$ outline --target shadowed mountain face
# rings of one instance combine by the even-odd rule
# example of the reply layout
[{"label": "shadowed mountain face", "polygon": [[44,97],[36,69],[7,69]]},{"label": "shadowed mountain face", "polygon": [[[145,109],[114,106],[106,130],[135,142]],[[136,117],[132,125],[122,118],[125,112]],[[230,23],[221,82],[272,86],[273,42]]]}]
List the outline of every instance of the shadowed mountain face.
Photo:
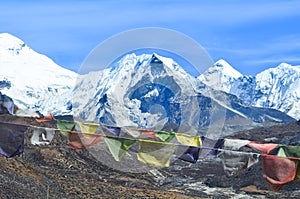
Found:
[{"label": "shadowed mountain face", "polygon": [[[189,74],[175,62],[171,59],[165,58],[156,54],[135,56],[135,54],[131,54],[125,56],[111,68],[100,72],[96,75],[92,73],[78,79],[74,92],[73,107],[74,115],[84,120],[100,122],[110,125],[119,126],[133,126],[145,128],[159,128],[170,125],[185,126],[189,126],[199,128],[204,134],[209,128],[220,132],[224,135],[244,129],[252,128],[258,126],[295,121],[294,119],[276,110],[252,107],[244,104],[236,97],[221,91],[214,90],[204,85],[201,81]],[[92,81],[96,85],[90,85]]]}]

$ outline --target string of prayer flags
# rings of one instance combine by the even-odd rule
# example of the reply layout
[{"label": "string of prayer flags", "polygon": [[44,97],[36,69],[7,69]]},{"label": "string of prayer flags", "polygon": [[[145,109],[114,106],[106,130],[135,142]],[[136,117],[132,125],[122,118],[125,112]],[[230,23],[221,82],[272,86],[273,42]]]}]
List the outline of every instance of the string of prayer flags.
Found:
[{"label": "string of prayer flags", "polygon": [[155,137],[159,138],[160,140],[164,142],[168,142],[174,138],[175,137],[175,133],[173,132],[166,132],[162,131],[158,131],[156,132],[155,133]]},{"label": "string of prayer flags", "polygon": [[[260,155],[262,159],[263,178],[273,191],[278,191],[287,183],[300,179],[300,146],[288,146],[270,143],[263,144],[247,140],[229,139],[225,138],[213,139],[185,134],[172,132],[157,131],[141,129],[129,129],[136,137],[159,138],[160,142],[150,140],[123,138],[119,136],[121,132],[121,128],[92,123],[75,122],[64,120],[56,120],[52,114],[43,118],[36,118],[40,121],[50,121],[55,120],[57,125],[57,129],[31,126],[0,122],[0,154],[9,158],[24,152],[24,147],[26,139],[25,136],[29,127],[33,128],[32,135],[30,138],[30,144],[37,145],[49,144],[53,138],[56,130],[60,130],[63,135],[68,136],[68,141],[71,149],[84,149],[93,145],[104,139],[107,146],[113,157],[116,161],[120,161],[129,149],[133,150],[132,148],[136,142],[139,142],[139,149],[137,155],[138,160],[144,163],[155,165],[161,167],[169,167],[172,156],[176,149],[181,151],[179,158],[184,161],[196,163],[201,156],[220,157],[222,160],[224,170],[227,175],[233,175],[246,169],[258,162]],[[261,152],[263,154],[239,151],[243,146],[247,146],[254,150]],[[176,136],[178,144],[168,143]],[[76,126],[80,132],[74,131]],[[100,127],[104,130],[98,129]]]},{"label": "string of prayer flags", "polygon": [[64,120],[56,120],[57,122],[57,127],[64,136],[68,136],[68,134],[70,131],[74,131],[76,126],[76,123],[72,121]]},{"label": "string of prayer flags", "polygon": [[247,146],[257,151],[268,154],[269,153],[274,149],[279,146],[278,145],[278,144],[267,143],[265,144],[253,142],[251,142],[247,144]]},{"label": "string of prayer flags", "polygon": [[280,190],[283,186],[284,185],[297,179],[299,179],[299,158],[294,158],[262,154],[262,160],[263,176],[265,180],[271,189],[276,192]]},{"label": "string of prayer flags", "polygon": [[173,144],[165,142],[158,142],[147,140],[141,140],[139,141],[140,147],[137,157],[138,155],[138,160],[144,163],[149,164],[150,164],[162,167],[169,167],[171,158],[175,150],[176,146]]},{"label": "string of prayer flags", "polygon": [[97,143],[103,139],[103,135],[101,134],[87,134],[73,131],[68,134],[68,142],[71,149],[75,150],[84,149],[93,145]]},{"label": "string of prayer flags", "polygon": [[46,122],[55,120],[55,119],[52,113],[49,113],[49,115],[41,118],[35,117],[34,117],[37,122]]},{"label": "string of prayer flags", "polygon": [[103,138],[108,147],[112,155],[116,161],[120,161],[128,150],[132,147],[132,145],[136,143],[138,140],[131,139],[125,138],[115,137],[107,136]]},{"label": "string of prayer flags", "polygon": [[55,134],[55,129],[51,128],[39,127],[33,127],[33,133],[30,139],[31,144],[34,145],[45,145],[50,144]]},{"label": "string of prayer flags", "polygon": [[0,122],[0,154],[8,158],[21,154],[24,150],[25,138],[29,126],[17,124],[12,124],[8,123]]},{"label": "string of prayer flags", "polygon": [[230,176],[234,175],[248,168],[257,163],[258,163],[259,159],[259,155],[255,153],[244,152],[228,150],[222,150],[220,154],[220,158],[222,159],[223,167],[226,174]]}]

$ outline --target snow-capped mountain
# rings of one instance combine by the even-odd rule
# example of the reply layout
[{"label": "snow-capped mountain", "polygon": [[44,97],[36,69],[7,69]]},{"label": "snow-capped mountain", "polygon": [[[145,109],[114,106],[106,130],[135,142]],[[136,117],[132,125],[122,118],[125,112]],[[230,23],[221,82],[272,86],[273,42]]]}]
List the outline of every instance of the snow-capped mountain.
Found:
[{"label": "snow-capped mountain", "polygon": [[222,58],[221,60],[217,61],[213,66],[209,68],[202,74],[198,77],[199,80],[203,82],[207,85],[215,89],[224,91],[228,93],[231,89],[233,82],[234,82],[240,77],[242,77],[242,74],[240,73],[224,60]]},{"label": "snow-capped mountain", "polygon": [[[157,122],[162,119],[173,110],[172,120],[177,120],[175,110],[178,103],[175,99],[175,95],[182,95],[181,102],[188,104],[188,96],[192,96],[195,94],[194,87],[197,83],[196,79],[187,73],[176,63],[171,59],[159,56],[155,54],[152,55],[148,54],[137,56],[134,54],[128,54],[121,59],[117,64],[111,68],[103,71],[90,73],[79,78],[78,83],[75,88],[73,102],[73,108],[74,114],[79,116],[86,120],[98,120],[111,124],[121,126],[135,126],[137,123],[144,127],[152,126]],[[91,99],[92,90],[94,92]],[[183,97],[183,90],[185,93]],[[169,110],[164,110],[166,108]]]},{"label": "snow-capped mountain", "polygon": [[[260,73],[255,76],[242,76],[236,77],[235,75],[230,78],[226,79],[221,79],[223,80],[219,83],[225,86],[217,86],[211,83],[214,79],[213,75],[215,76],[223,76],[229,73],[222,74],[224,70],[214,71],[214,75],[209,74],[210,69],[199,77],[204,83],[210,86],[215,89],[221,90],[231,94],[235,95],[247,105],[259,107],[270,108],[282,111],[292,117],[300,120],[300,66],[292,66],[286,63],[282,63],[277,67],[268,69]],[[227,63],[226,63],[220,67],[224,68],[233,68]],[[217,66],[211,67],[213,68]]]},{"label": "snow-capped mountain", "polygon": [[13,99],[18,108],[26,112],[39,111],[45,114],[48,112],[52,112],[55,114],[62,114],[70,112],[70,100],[72,97],[72,90],[76,80],[77,74],[61,67],[52,61],[51,59],[44,55],[38,53],[33,50],[21,40],[7,33],[2,33],[0,36],[0,91]]},{"label": "snow-capped mountain", "polygon": [[[32,50],[21,40],[9,34],[0,34],[0,92],[12,98],[19,109],[28,112],[39,111],[44,114],[51,112],[56,115],[63,114],[72,114],[76,117],[88,121],[94,121],[119,126],[133,126],[147,128],[158,128],[168,125],[179,125],[200,127],[212,132],[230,132],[274,122],[289,122],[294,120],[285,114],[275,110],[251,107],[244,105],[236,96],[212,89],[204,84],[198,79],[188,73],[172,59],[163,57],[156,54],[145,54],[141,55],[129,54],[123,57],[110,68],[82,75],[77,74],[61,67],[54,63],[51,59]],[[226,86],[232,90],[232,82],[243,77],[228,65],[223,68],[225,61],[220,61],[209,73],[213,76],[216,70],[222,72],[221,80],[230,81]]]},{"label": "snow-capped mountain", "polygon": [[[211,128],[211,131],[234,131],[263,124],[275,122],[286,122],[293,121],[293,119],[278,111],[274,110],[248,107],[241,103],[235,96],[212,89],[206,86],[198,79],[189,74],[180,66],[176,62],[169,58],[162,57],[156,54],[144,54],[138,56],[134,54],[128,54],[121,59],[110,68],[97,72],[92,72],[78,78],[76,86],[74,90],[73,107],[73,112],[74,116],[84,120],[100,122],[111,125],[122,126],[133,126],[147,128],[155,128],[159,125],[163,126],[176,124],[181,125],[207,128]],[[240,75],[237,71],[235,74],[238,79]]]}]

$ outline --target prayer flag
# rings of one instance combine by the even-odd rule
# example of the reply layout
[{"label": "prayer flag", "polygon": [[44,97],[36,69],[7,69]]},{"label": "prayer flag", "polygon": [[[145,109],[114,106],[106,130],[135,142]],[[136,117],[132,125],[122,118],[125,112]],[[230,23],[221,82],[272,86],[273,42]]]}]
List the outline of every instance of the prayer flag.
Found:
[{"label": "prayer flag", "polygon": [[113,137],[107,136],[103,138],[108,147],[112,155],[116,161],[120,161],[128,150],[132,147],[132,145],[136,143],[138,141],[136,140],[135,140],[127,138]]},{"label": "prayer flag", "polygon": [[42,118],[34,117],[37,122],[46,122],[55,120],[55,119],[52,113],[49,113],[49,115]]},{"label": "prayer flag", "polygon": [[295,158],[291,158],[278,156],[262,154],[262,158],[263,176],[265,180],[271,189],[275,191],[279,191],[282,187],[285,184],[295,180],[297,177],[297,164],[299,163],[299,159]]},{"label": "prayer flag", "polygon": [[279,144],[275,144],[269,143],[264,144],[253,142],[251,142],[246,145],[253,149],[261,152],[264,153],[268,154],[269,153],[274,149],[279,146],[277,145]]},{"label": "prayer flag", "polygon": [[245,146],[251,142],[248,140],[231,139],[229,139],[225,138],[224,140],[223,149],[234,150],[239,150],[240,148]]},{"label": "prayer flag", "polygon": [[222,159],[223,165],[224,170],[227,175],[234,175],[241,171],[242,171],[250,167],[256,163],[258,162],[259,154],[246,152],[233,151],[229,150],[222,150],[220,154],[220,158]]},{"label": "prayer flag", "polygon": [[170,160],[173,153],[174,155],[175,147],[177,147],[173,144],[162,142],[158,142],[147,140],[140,140],[140,147],[137,157],[138,155],[138,160],[142,162],[147,164],[151,164],[162,167],[169,167],[170,165]]},{"label": "prayer flag", "polygon": [[66,120],[57,120],[57,127],[64,136],[68,136],[68,134],[70,131],[74,131],[76,124],[75,122]]},{"label": "prayer flag", "polygon": [[155,138],[155,132],[152,130],[141,129],[129,128],[125,128],[125,129],[129,135],[133,136],[134,137],[141,137],[145,136],[153,139]]},{"label": "prayer flag", "polygon": [[42,127],[33,127],[33,133],[30,139],[31,144],[35,145],[39,145],[50,144],[55,134],[55,129]]},{"label": "prayer flag", "polygon": [[199,145],[200,147],[202,143],[201,142],[200,136],[196,136],[185,134],[176,133],[175,135],[177,139],[181,144],[189,146],[185,152],[178,158],[180,159],[187,162],[196,163],[198,159],[200,150]]},{"label": "prayer flag", "polygon": [[187,134],[176,133],[175,135],[178,141],[179,142],[184,145],[191,146],[201,146],[202,143],[201,142],[200,136],[189,135]]},{"label": "prayer flag", "polygon": [[87,136],[88,138],[89,134],[95,134],[97,130],[100,125],[100,124],[95,123],[91,123],[77,122],[79,125],[83,136]]},{"label": "prayer flag", "polygon": [[189,146],[187,150],[178,158],[181,160],[186,161],[192,163],[196,163],[199,157],[200,148],[199,147]]},{"label": "prayer flag", "polygon": [[157,131],[156,133],[155,131],[155,136],[164,142],[168,142],[169,141],[175,137],[175,133],[173,132],[167,132],[161,131]]},{"label": "prayer flag", "polygon": [[29,126],[17,124],[12,124],[8,123],[0,122],[0,153],[6,157],[9,158],[20,154],[24,152],[25,135],[26,135]]},{"label": "prayer flag", "polygon": [[279,148],[279,152],[278,150],[277,156],[292,157],[296,158],[300,158],[300,146],[290,146],[280,145]]},{"label": "prayer flag", "polygon": [[121,129],[122,128],[109,126],[105,125],[100,126],[103,128],[101,129],[105,132],[104,133],[108,134],[106,133],[113,134],[115,136],[119,136],[121,131]]},{"label": "prayer flag", "polygon": [[86,134],[79,132],[72,132],[68,133],[68,141],[71,148],[71,149],[75,150],[84,149],[93,145],[97,143],[103,139],[103,135],[99,134]]},{"label": "prayer flag", "polygon": [[222,148],[224,144],[224,138],[212,139],[208,138],[204,136],[201,136],[202,145],[199,156],[204,157],[217,157],[220,152],[218,149]]},{"label": "prayer flag", "polygon": [[155,137],[155,132],[151,130],[140,130],[142,134],[143,135],[150,138],[155,139],[156,135]]}]

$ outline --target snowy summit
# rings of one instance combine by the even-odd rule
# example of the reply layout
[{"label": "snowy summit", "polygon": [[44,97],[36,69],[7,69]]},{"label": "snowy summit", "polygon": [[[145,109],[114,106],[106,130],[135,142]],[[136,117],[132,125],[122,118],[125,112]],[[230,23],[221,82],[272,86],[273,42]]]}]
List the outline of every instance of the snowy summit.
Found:
[{"label": "snowy summit", "polygon": [[212,87],[215,89],[225,91],[225,92],[229,92],[231,88],[233,82],[238,78],[242,76],[242,74],[236,70],[228,63],[225,60],[221,59],[222,60],[217,61],[213,66],[208,69],[202,74],[198,77],[199,80]]},{"label": "snowy summit", "polygon": [[0,83],[10,86],[4,86],[0,87],[2,93],[12,97],[19,109],[26,111],[38,109],[39,110],[46,114],[51,111],[58,114],[61,114],[69,112],[67,109],[67,102],[71,95],[71,91],[76,81],[77,74],[62,67],[53,62],[51,59],[44,55],[37,53],[21,40],[7,33],[2,33],[0,36]]}]

